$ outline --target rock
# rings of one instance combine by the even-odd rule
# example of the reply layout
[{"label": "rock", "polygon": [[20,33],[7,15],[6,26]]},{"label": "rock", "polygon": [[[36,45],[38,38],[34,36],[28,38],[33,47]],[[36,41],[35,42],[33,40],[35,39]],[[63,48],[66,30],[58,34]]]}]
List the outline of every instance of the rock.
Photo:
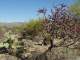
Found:
[{"label": "rock", "polygon": [[80,54],[79,56],[80,53],[79,52],[80,50],[67,48],[65,47],[55,47],[57,48],[52,48],[52,50],[51,51],[47,50],[45,52],[41,54],[34,55],[29,59],[27,60],[80,60]]},{"label": "rock", "polygon": [[0,54],[0,60],[18,60],[18,58],[17,57],[5,54]]}]

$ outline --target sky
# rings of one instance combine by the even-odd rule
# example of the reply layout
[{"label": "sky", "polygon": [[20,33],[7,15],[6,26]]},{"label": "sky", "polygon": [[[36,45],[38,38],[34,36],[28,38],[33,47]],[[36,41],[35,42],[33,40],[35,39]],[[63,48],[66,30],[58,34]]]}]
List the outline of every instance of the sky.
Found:
[{"label": "sky", "polygon": [[32,19],[39,17],[38,16],[37,10],[40,8],[45,8],[50,9],[56,6],[57,5],[62,4],[60,3],[64,3],[64,4],[69,6],[71,4],[75,1],[73,0],[0,0],[0,22],[23,22],[28,21]]}]

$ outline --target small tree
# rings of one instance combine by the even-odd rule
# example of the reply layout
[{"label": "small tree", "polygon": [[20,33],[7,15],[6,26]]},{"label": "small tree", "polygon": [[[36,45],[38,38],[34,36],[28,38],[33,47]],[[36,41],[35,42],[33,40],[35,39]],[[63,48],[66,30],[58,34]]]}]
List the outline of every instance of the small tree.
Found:
[{"label": "small tree", "polygon": [[[74,42],[77,42],[79,39],[79,35],[80,33],[79,28],[80,24],[77,22],[80,22],[77,18],[78,18],[80,17],[75,18],[77,17],[71,13],[70,13],[68,9],[65,5],[61,4],[61,5],[55,8],[55,12],[52,8],[51,13],[48,17],[46,17],[45,21],[44,19],[44,24],[43,22],[45,30],[51,35],[51,37],[50,44],[51,42],[50,50],[52,47],[56,47],[58,46],[54,45],[54,39],[56,38],[63,39],[63,41],[60,46],[66,46],[67,47],[72,45],[76,43]],[[72,42],[68,42],[67,44],[64,43],[70,40]],[[44,15],[44,12],[43,13]]]}]

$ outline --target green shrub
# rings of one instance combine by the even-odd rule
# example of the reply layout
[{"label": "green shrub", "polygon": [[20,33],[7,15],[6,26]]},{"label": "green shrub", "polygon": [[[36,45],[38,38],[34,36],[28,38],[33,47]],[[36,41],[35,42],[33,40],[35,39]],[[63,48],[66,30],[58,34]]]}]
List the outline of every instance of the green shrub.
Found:
[{"label": "green shrub", "polygon": [[[22,26],[24,27],[22,30],[22,34],[26,33],[24,34],[27,36],[31,36],[32,37],[38,35],[40,31],[41,32],[43,29],[42,20],[32,20]],[[25,31],[25,32],[24,33],[24,31]]]}]

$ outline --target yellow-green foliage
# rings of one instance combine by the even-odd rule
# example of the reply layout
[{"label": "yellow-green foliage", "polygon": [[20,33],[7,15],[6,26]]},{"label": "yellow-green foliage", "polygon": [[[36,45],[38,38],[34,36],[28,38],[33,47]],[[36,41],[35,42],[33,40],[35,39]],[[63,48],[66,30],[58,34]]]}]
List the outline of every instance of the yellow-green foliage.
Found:
[{"label": "yellow-green foliage", "polygon": [[75,3],[71,5],[70,10],[77,15],[80,15],[80,0],[76,0],[76,2]]},{"label": "yellow-green foliage", "polygon": [[27,33],[31,35],[35,35],[39,33],[41,30],[42,32],[43,27],[42,22],[42,20],[32,20],[27,23],[23,25],[25,26],[23,26]]},{"label": "yellow-green foliage", "polygon": [[42,27],[42,22],[44,21],[37,19],[39,20],[35,19],[37,20],[30,20],[30,21],[25,23],[21,26],[17,26],[13,28],[14,30],[18,32],[23,32],[21,31],[25,30],[31,33],[32,34],[31,32],[38,33],[36,32],[42,31],[43,25]]}]

